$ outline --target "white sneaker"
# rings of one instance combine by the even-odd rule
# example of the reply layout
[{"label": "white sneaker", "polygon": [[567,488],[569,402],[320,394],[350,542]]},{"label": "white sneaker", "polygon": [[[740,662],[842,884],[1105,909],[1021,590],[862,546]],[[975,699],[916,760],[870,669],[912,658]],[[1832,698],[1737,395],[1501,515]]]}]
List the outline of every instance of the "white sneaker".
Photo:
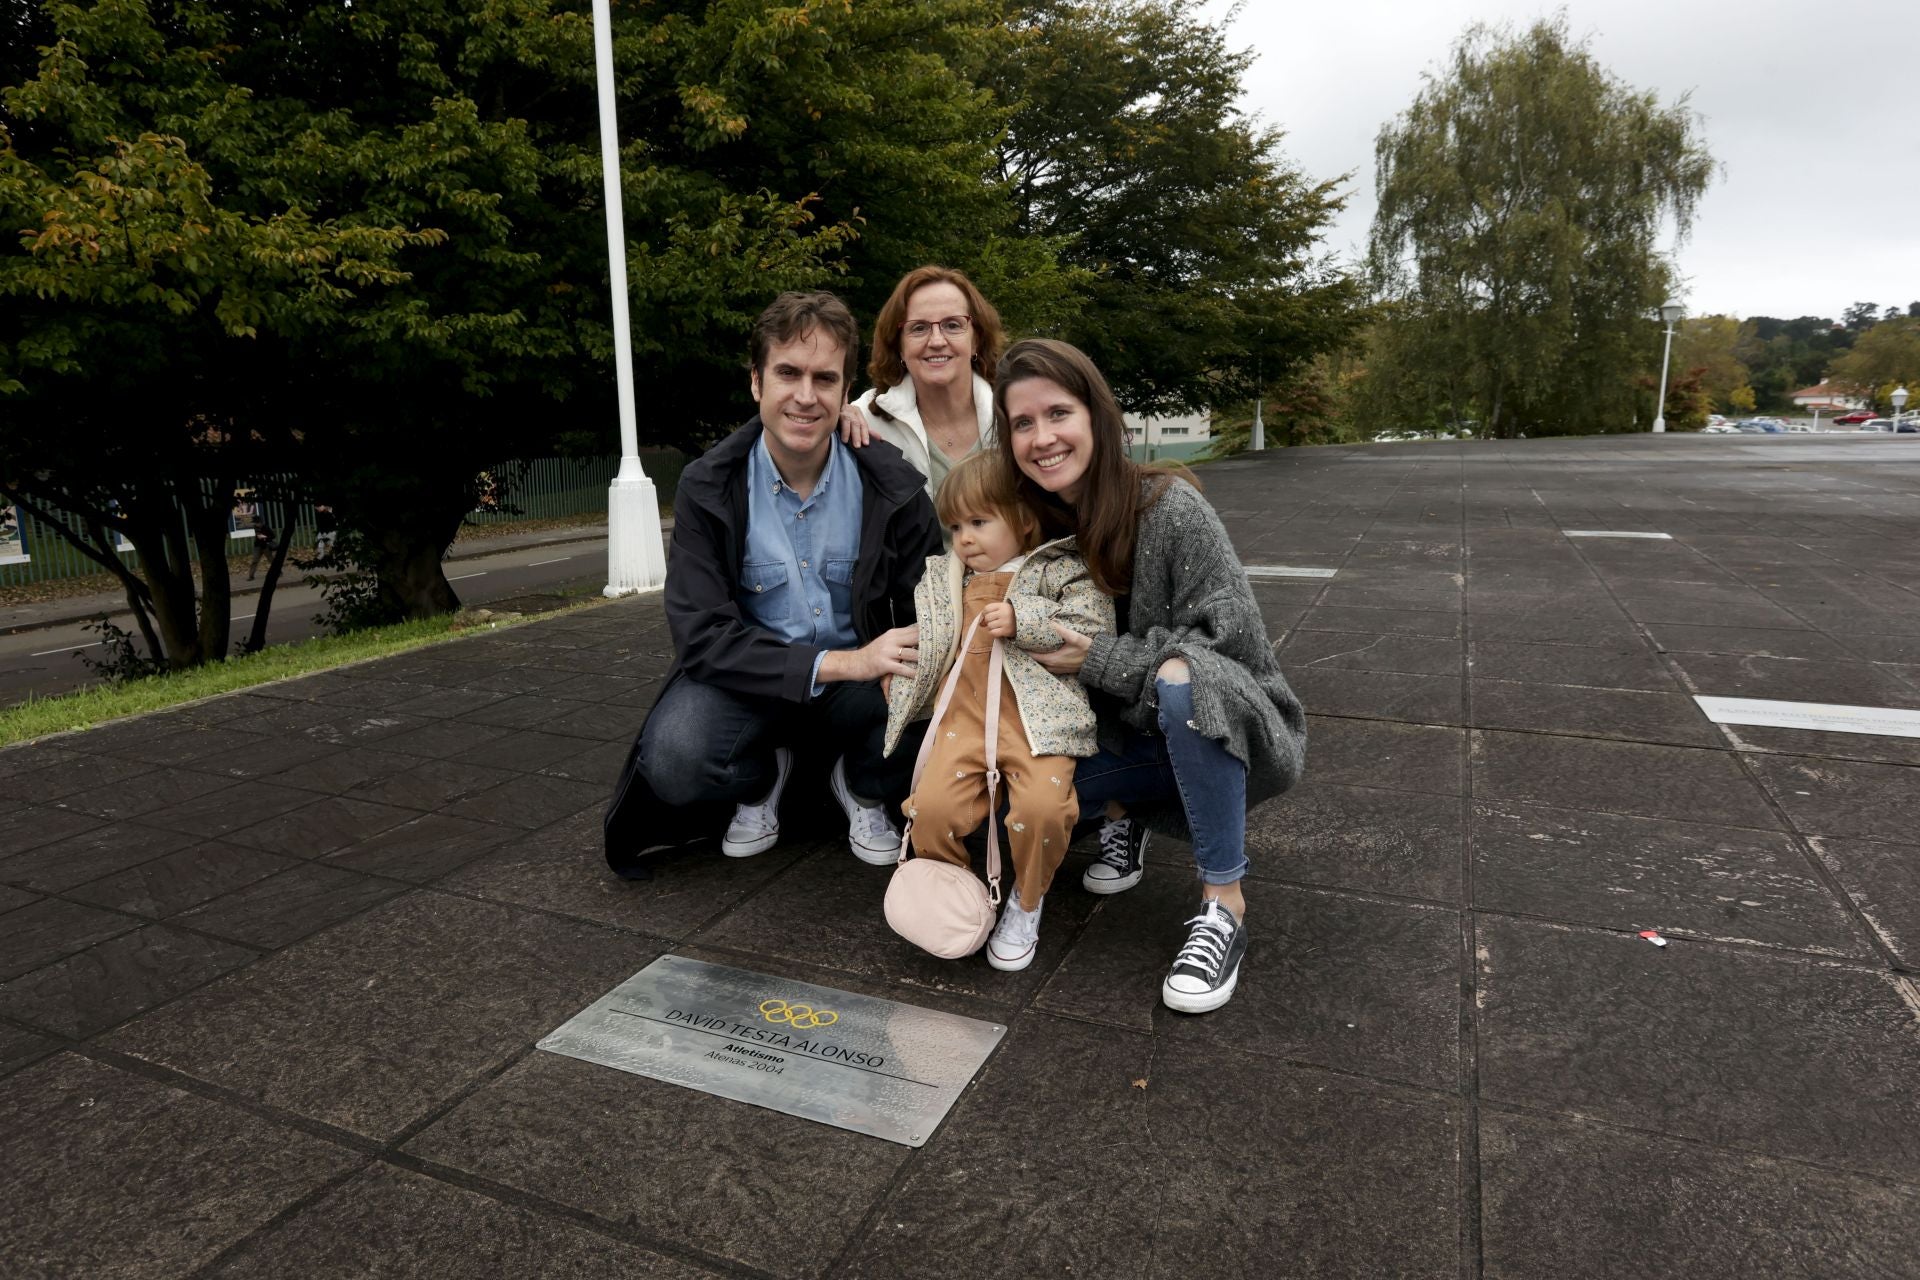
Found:
[{"label": "white sneaker", "polygon": [[1015,892],[1009,895],[987,947],[988,962],[994,969],[1009,972],[1022,970],[1030,965],[1036,953],[1038,932],[1044,901],[1029,913],[1023,908],[1019,894]]},{"label": "white sneaker", "polygon": [[776,748],[774,753],[776,766],[776,779],[770,793],[758,803],[738,805],[721,843],[721,851],[728,857],[742,858],[755,855],[772,847],[779,838],[779,802],[791,769],[793,752],[787,748]]},{"label": "white sneaker", "polygon": [[852,796],[845,778],[845,758],[841,757],[834,765],[829,778],[832,793],[849,820],[849,845],[856,858],[869,865],[888,865],[897,862],[900,856],[901,838],[887,816],[884,803],[867,804]]}]

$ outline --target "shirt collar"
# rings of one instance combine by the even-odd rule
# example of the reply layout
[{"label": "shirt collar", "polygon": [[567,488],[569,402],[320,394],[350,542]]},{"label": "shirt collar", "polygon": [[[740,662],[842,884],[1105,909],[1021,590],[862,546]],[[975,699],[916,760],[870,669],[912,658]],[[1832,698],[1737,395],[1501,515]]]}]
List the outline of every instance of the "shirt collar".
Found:
[{"label": "shirt collar", "polygon": [[[783,479],[767,448],[764,430],[755,444],[753,454],[753,465],[755,473],[749,477],[756,489],[763,488],[775,496],[793,489]],[[809,499],[809,503],[828,489],[835,474],[843,446],[836,435],[830,442],[826,463]]]}]

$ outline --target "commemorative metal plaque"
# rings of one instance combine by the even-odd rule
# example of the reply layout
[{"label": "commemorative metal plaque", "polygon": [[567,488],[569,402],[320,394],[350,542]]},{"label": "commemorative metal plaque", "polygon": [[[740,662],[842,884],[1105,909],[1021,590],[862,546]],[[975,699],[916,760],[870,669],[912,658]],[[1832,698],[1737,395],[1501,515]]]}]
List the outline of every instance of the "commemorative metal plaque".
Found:
[{"label": "commemorative metal plaque", "polygon": [[1920,738],[1920,710],[1704,696],[1695,695],[1695,701],[1709,719],[1721,724],[1787,728],[1823,732]]},{"label": "commemorative metal plaque", "polygon": [[1006,1031],[1003,1026],[886,1000],[669,955],[658,959],[543,1039],[538,1048],[915,1147],[922,1146]]}]

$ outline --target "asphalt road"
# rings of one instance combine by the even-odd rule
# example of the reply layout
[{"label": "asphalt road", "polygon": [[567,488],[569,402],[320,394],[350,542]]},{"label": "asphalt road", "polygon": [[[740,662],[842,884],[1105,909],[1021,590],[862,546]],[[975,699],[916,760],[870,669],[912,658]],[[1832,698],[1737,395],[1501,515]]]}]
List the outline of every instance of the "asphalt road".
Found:
[{"label": "asphalt road", "polygon": [[[536,592],[554,592],[605,586],[607,542],[603,539],[527,546],[489,556],[450,562],[445,566],[449,580],[465,605],[476,608]],[[0,707],[69,691],[98,681],[81,658],[99,655],[99,638],[78,623],[0,635]],[[316,588],[300,582],[276,589],[267,635],[269,643],[280,644],[323,634],[313,620],[322,603]],[[258,595],[237,596],[231,634],[237,645],[250,636]],[[111,617],[115,624],[131,631],[136,629],[130,615],[123,611]]]}]

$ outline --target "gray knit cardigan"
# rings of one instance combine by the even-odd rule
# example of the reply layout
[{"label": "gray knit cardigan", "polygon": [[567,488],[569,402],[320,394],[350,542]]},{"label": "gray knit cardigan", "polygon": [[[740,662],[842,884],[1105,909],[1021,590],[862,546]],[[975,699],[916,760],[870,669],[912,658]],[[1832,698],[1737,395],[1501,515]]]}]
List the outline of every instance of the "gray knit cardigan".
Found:
[{"label": "gray knit cardigan", "polygon": [[[1170,657],[1183,657],[1191,668],[1196,728],[1248,766],[1247,807],[1289,789],[1303,773],[1306,741],[1305,713],[1281,672],[1246,574],[1214,509],[1192,486],[1176,478],[1139,520],[1126,634],[1095,636],[1080,674],[1082,683],[1119,701],[1118,719],[1138,730],[1158,733],[1154,672]],[[1118,749],[1120,734],[1110,717],[1115,704],[1096,699],[1103,747]],[[1177,804],[1170,813],[1153,814],[1154,826],[1181,829]]]}]

